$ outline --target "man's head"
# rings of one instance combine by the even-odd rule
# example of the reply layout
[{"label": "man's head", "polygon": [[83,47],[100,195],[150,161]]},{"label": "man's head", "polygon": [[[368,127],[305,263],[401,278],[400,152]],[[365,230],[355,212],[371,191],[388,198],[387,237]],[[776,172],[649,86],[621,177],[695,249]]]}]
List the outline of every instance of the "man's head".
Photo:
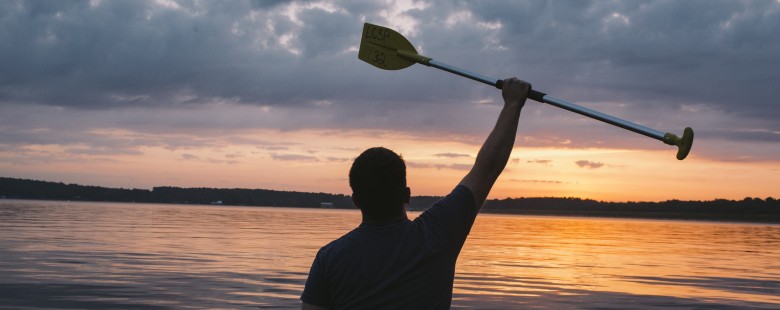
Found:
[{"label": "man's head", "polygon": [[410,193],[406,183],[406,167],[403,159],[393,151],[382,147],[375,147],[365,151],[355,159],[349,173],[349,182],[353,192],[352,199],[361,210],[365,219],[380,221],[396,218],[404,212],[404,204],[409,202]]}]

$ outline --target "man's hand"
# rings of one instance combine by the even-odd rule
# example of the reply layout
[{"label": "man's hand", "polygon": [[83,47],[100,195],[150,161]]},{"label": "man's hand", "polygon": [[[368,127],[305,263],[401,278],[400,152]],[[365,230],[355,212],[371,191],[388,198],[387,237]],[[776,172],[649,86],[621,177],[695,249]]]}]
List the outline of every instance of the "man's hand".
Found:
[{"label": "man's hand", "polygon": [[517,105],[521,108],[523,107],[526,99],[531,88],[531,84],[513,77],[508,79],[503,80],[502,92],[502,96],[506,105]]}]

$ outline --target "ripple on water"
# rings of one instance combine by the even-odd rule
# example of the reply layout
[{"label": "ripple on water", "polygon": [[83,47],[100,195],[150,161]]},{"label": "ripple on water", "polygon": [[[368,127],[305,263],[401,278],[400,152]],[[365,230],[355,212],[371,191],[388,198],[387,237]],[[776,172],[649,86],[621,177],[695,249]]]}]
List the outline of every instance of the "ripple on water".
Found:
[{"label": "ripple on water", "polygon": [[[298,299],[314,255],[320,247],[354,228],[361,218],[357,210],[331,210],[31,201],[0,200],[0,301],[0,306],[14,308],[129,308],[140,309],[185,308],[300,308]],[[479,216],[458,261],[452,308],[505,309],[509,308],[590,309],[672,308],[709,309],[780,308],[780,226],[752,224],[485,215]]]}]

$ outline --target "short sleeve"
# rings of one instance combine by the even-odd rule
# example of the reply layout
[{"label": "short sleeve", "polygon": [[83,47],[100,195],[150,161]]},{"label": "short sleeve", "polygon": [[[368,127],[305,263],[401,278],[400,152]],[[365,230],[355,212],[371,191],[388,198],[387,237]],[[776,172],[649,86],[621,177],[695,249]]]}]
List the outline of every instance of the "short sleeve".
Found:
[{"label": "short sleeve", "polygon": [[302,294],[300,298],[303,302],[314,305],[324,307],[328,307],[330,302],[328,291],[325,267],[322,263],[321,254],[322,256],[322,251],[320,250],[315,257],[313,262]]},{"label": "short sleeve", "polygon": [[473,224],[478,211],[475,202],[473,194],[468,187],[459,184],[451,193],[423,212],[417,220],[430,231],[435,238],[441,245],[450,246],[455,250],[458,251],[465,241]]}]

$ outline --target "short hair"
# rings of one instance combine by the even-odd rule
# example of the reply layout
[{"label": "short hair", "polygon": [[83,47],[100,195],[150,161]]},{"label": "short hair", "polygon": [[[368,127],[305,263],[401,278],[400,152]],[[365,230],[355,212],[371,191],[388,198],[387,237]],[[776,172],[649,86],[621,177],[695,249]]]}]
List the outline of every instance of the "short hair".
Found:
[{"label": "short hair", "polygon": [[402,157],[389,149],[382,147],[374,147],[366,150],[354,160],[349,173],[349,182],[353,192],[353,199],[365,217],[375,220],[382,220],[389,219],[400,214],[406,199],[406,166]]}]

